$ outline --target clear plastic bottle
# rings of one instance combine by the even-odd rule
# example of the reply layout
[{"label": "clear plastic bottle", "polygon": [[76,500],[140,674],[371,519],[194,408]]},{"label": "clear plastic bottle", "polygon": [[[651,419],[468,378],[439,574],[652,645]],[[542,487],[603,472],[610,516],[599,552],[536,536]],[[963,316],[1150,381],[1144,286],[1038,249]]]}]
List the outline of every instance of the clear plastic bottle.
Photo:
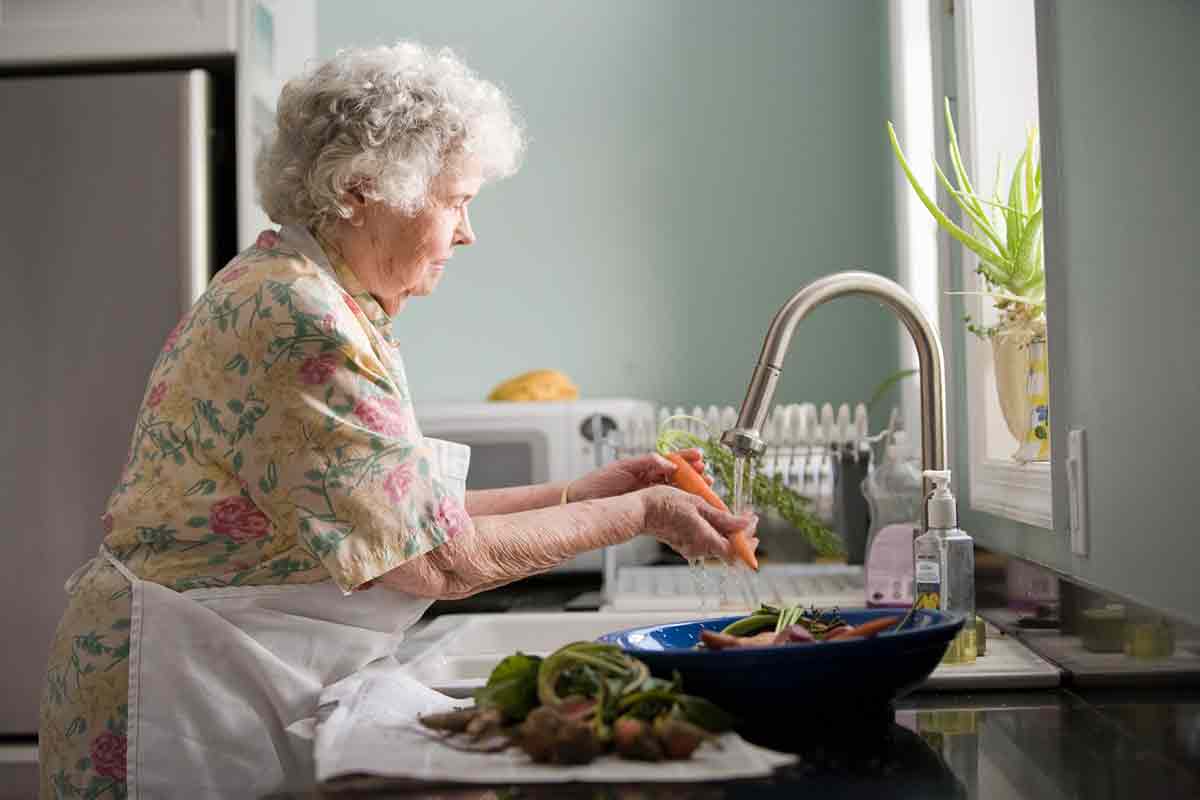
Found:
[{"label": "clear plastic bottle", "polygon": [[919,524],[923,486],[921,472],[916,455],[908,448],[905,433],[896,430],[879,464],[862,483],[862,491],[870,509],[870,527],[867,539],[865,565],[866,605],[873,607],[909,607],[913,601],[913,540]]},{"label": "clear plastic bottle", "polygon": [[956,501],[949,488],[951,473],[946,470],[928,470],[923,473],[935,486],[927,502],[928,530],[914,542],[914,553],[917,606],[932,607],[934,602],[941,611],[963,616],[967,622],[950,646],[943,660],[947,663],[972,663],[977,657],[975,623],[974,562],[973,539],[957,526]]}]

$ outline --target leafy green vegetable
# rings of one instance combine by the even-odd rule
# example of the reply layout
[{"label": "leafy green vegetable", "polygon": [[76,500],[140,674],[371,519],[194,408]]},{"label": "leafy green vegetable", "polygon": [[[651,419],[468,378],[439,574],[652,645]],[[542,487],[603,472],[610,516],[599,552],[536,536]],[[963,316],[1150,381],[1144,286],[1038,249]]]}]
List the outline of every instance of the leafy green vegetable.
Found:
[{"label": "leafy green vegetable", "polygon": [[625,655],[614,645],[582,641],[566,645],[548,656],[538,671],[537,682],[537,696],[543,705],[554,706],[570,695],[590,696],[609,689],[604,680],[619,679],[622,693],[634,691],[649,679],[649,669],[641,662]]},{"label": "leafy green vegetable", "polygon": [[833,629],[846,624],[837,608],[826,611],[813,606],[806,607],[802,605],[790,606],[779,608],[762,603],[750,616],[739,619],[724,628],[722,633],[740,636],[748,636],[769,628],[777,633],[795,624],[802,625],[818,638]]},{"label": "leafy green vegetable", "polygon": [[494,668],[485,687],[475,692],[476,707],[419,717],[420,724],[439,733],[441,742],[451,737],[469,740],[449,745],[474,752],[495,752],[515,743],[537,763],[586,763],[613,747],[623,757],[686,758],[704,741],[733,726],[734,718],[707,700],[683,694],[681,675],[676,672],[671,681],[651,677],[647,665],[612,645],[584,641],[568,644],[543,659],[521,653],[506,658]]},{"label": "leafy green vegetable", "polygon": [[497,708],[507,720],[517,722],[524,720],[530,711],[538,705],[537,678],[542,661],[541,657],[518,652],[502,660],[492,671],[485,686],[473,692],[476,705],[480,709]]},{"label": "leafy green vegetable", "polygon": [[769,629],[778,630],[777,623],[780,618],[779,613],[765,613],[760,610],[749,616],[735,621],[720,631],[725,634],[740,636],[748,636]]},{"label": "leafy green vegetable", "polygon": [[705,698],[691,695],[680,695],[678,701],[678,708],[686,720],[707,731],[718,733],[732,729],[736,721],[733,716]]},{"label": "leafy green vegetable", "polygon": [[651,720],[663,713],[671,711],[677,703],[679,698],[679,693],[669,688],[655,688],[635,692],[622,698],[616,705],[616,711],[618,715],[627,715],[646,720]]}]

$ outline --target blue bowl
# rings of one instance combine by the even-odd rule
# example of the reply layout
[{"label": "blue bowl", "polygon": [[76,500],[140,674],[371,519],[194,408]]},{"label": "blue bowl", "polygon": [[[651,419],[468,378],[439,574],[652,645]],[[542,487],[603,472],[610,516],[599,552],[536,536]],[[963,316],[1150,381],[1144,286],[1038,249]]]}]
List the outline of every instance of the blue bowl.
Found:
[{"label": "blue bowl", "polygon": [[[962,616],[920,609],[909,618],[903,629],[884,632],[873,638],[712,651],[695,649],[702,629],[719,630],[746,615],[682,622],[638,628],[602,635],[599,641],[613,644],[647,664],[654,676],[670,679],[676,671],[681,675],[684,691],[713,701],[741,719],[768,719],[790,709],[877,709],[912,691],[934,670],[965,621]],[[898,615],[896,610],[866,609],[840,609],[840,616],[855,626],[875,618]]]}]

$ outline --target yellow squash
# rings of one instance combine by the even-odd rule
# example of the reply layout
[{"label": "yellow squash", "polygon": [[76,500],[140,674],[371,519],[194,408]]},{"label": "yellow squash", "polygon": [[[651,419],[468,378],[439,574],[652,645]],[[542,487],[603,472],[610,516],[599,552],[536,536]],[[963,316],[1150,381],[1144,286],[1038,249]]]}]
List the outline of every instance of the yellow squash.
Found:
[{"label": "yellow squash", "polygon": [[566,375],[556,370],[534,370],[509,379],[496,386],[486,398],[490,401],[513,402],[562,401],[578,399],[579,394],[578,389]]}]

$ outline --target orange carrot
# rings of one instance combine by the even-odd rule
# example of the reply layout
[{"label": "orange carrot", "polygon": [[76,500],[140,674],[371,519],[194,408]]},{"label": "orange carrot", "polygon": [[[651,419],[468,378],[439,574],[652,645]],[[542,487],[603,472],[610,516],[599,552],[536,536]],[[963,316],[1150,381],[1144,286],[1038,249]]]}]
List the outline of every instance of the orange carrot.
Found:
[{"label": "orange carrot", "polygon": [[[836,629],[825,640],[837,639],[869,638],[890,628],[900,622],[902,618],[898,616],[891,616],[871,620],[856,626],[848,626]],[[844,634],[838,633],[846,629]]]},{"label": "orange carrot", "polygon": [[[728,514],[729,509],[725,502],[715,493],[700,474],[678,453],[666,453],[666,457],[677,467],[671,479],[677,488],[700,497],[710,505]],[[754,551],[749,542],[747,531],[737,531],[728,538],[734,552],[740,559],[754,570],[758,571],[758,563]]]},{"label": "orange carrot", "polygon": [[841,625],[828,632],[821,638],[821,641],[832,641],[850,636],[855,630],[854,626],[846,625]]}]

